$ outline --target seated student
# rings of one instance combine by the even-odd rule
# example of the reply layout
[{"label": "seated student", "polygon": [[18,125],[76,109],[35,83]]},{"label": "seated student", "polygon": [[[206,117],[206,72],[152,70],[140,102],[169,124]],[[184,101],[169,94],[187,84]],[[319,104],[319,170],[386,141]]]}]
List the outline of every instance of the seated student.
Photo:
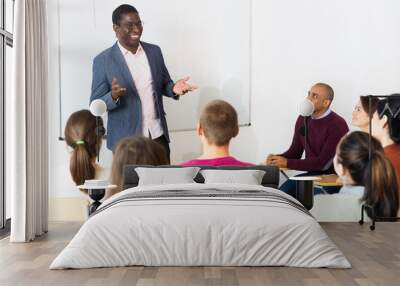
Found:
[{"label": "seated student", "polygon": [[[96,161],[97,150],[100,150],[101,146],[101,139],[97,140],[96,129],[96,117],[88,110],[81,110],[71,114],[65,126],[64,135],[66,144],[73,149],[70,158],[70,171],[72,178],[76,185],[84,185],[85,180],[94,179],[108,179],[109,171],[98,164]],[[104,130],[102,118],[99,118],[99,128],[101,132],[104,136]],[[86,192],[88,191],[81,188],[81,191]]]},{"label": "seated student", "polygon": [[[364,132],[369,132],[369,98],[366,96],[361,96],[356,104],[352,113],[352,119],[351,124],[359,129]],[[371,110],[375,111],[377,107],[378,102],[378,98],[371,98]]]},{"label": "seated student", "polygon": [[[334,172],[332,163],[338,141],[349,131],[346,121],[340,116],[329,108],[334,98],[334,91],[328,84],[322,83],[317,83],[309,90],[307,98],[314,104],[314,111],[308,123],[307,150],[305,150],[304,116],[299,116],[296,122],[292,143],[289,149],[285,152],[279,155],[269,154],[265,163],[275,165],[281,168],[286,168],[308,172],[303,175],[330,174]],[[295,182],[289,179],[279,188],[283,191],[294,196],[295,192]],[[333,189],[332,192],[336,192],[340,189]],[[304,152],[305,158],[301,159]]]},{"label": "seated student", "polygon": [[379,100],[377,105],[376,110],[373,114],[372,121],[372,135],[378,139],[381,143],[384,149],[385,155],[392,163],[397,172],[399,178],[400,180],[400,94],[393,94],[392,97],[384,99]]},{"label": "seated student", "polygon": [[[377,216],[392,217],[396,217],[399,207],[399,185],[396,177],[396,173],[391,163],[385,156],[380,142],[376,139],[372,137],[372,174],[370,173],[369,152],[369,136],[366,132],[356,131],[344,137],[339,143],[334,161],[335,170],[343,182],[343,186],[338,194],[328,195],[318,195],[314,197],[314,206],[311,212],[319,221],[357,221],[360,217],[360,203],[366,203],[374,207],[374,210]],[[367,210],[369,216],[372,214]],[[372,184],[370,180],[372,175]]]},{"label": "seated student", "polygon": [[[400,114],[395,112],[400,109],[400,94],[394,94],[392,98],[379,100],[378,98],[371,98],[371,106],[372,120],[371,125],[373,126],[372,133],[378,140],[380,140],[384,148],[385,154],[393,164],[400,178]],[[369,100],[368,96],[361,96],[359,101],[355,107],[352,116],[352,124],[365,132],[369,132]]]},{"label": "seated student", "polygon": [[114,153],[111,172],[111,183],[119,187],[113,189],[108,193],[108,197],[118,192],[122,191],[123,181],[123,169],[125,165],[133,164],[138,165],[151,165],[155,166],[162,165],[169,165],[169,160],[165,148],[161,144],[140,135],[136,135],[121,139],[118,143]]},{"label": "seated student", "polygon": [[199,122],[197,126],[197,134],[201,140],[203,148],[203,153],[199,158],[182,163],[181,166],[222,166],[226,165],[245,166],[250,166],[254,164],[239,161],[230,155],[229,146],[231,139],[237,136],[239,130],[237,113],[233,106],[227,102],[222,100],[214,100],[207,104],[201,114]]}]

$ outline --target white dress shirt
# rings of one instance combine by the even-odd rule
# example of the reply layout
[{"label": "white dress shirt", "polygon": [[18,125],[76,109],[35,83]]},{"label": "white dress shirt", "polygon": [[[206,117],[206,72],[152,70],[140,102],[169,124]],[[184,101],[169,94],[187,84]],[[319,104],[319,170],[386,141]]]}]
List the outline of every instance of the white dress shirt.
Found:
[{"label": "white dress shirt", "polygon": [[123,55],[132,76],[136,88],[141,101],[142,111],[142,125],[143,135],[154,139],[163,135],[163,131],[161,121],[156,114],[153,93],[154,93],[153,86],[153,81],[149,63],[145,52],[140,44],[135,54],[125,49],[118,41],[118,45]]}]

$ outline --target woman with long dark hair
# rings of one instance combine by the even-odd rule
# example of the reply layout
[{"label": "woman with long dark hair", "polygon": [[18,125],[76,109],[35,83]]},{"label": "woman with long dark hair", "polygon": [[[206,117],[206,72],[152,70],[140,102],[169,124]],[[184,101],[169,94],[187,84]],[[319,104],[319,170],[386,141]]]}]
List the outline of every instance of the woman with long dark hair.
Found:
[{"label": "woman with long dark hair", "polygon": [[[99,128],[96,124],[96,117],[88,110],[81,110],[71,114],[66,124],[64,134],[67,145],[71,147],[72,151],[70,159],[70,171],[72,178],[76,185],[84,185],[85,180],[94,179],[108,179],[108,172],[98,164],[96,162],[97,150],[100,150],[102,139],[97,137],[96,128],[104,130],[102,118],[98,118]],[[83,192],[87,191],[82,189]]]},{"label": "woman with long dark hair", "polygon": [[[343,187],[338,194],[330,195],[321,195],[315,196],[315,202],[314,207],[311,211],[318,220],[340,221],[357,221],[360,217],[360,204],[365,203],[374,207],[375,215],[385,217],[396,217],[399,207],[399,185],[394,167],[386,156],[380,142],[374,137],[371,138],[372,146],[371,145],[372,157],[370,161],[369,156],[369,134],[361,131],[356,131],[344,136],[338,145],[336,155],[334,159],[335,170],[343,183]],[[335,213],[329,213],[328,209],[332,209],[334,205]],[[372,215],[367,208],[367,215]]]},{"label": "woman with long dark hair", "polygon": [[[364,186],[364,192],[361,201],[373,206],[377,216],[392,217],[397,216],[399,205],[399,186],[395,169],[391,163],[386,157],[383,149],[378,139],[372,138],[371,155],[371,160],[369,160],[369,135],[364,132],[354,132],[344,137],[338,147],[335,163],[335,168],[338,174],[342,177],[345,184],[349,185]],[[342,193],[347,191],[343,189]]]}]

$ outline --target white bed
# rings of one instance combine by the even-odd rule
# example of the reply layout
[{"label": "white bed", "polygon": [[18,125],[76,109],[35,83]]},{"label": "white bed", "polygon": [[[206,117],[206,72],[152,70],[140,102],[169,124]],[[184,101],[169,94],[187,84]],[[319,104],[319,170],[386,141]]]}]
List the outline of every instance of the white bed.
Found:
[{"label": "white bed", "polygon": [[313,217],[293,198],[276,189],[253,185],[223,184],[194,184],[137,187],[126,190],[112,197],[103,203],[95,214],[86,222],[68,245],[51,264],[50,269],[108,267],[135,265],[158,266],[276,266],[350,268],[350,264]]}]

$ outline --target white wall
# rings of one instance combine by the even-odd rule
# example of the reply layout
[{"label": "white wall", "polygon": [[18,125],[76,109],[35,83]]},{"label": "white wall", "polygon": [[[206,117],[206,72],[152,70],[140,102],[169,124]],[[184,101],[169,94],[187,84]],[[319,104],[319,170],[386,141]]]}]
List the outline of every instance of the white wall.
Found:
[{"label": "white wall", "polygon": [[[140,12],[144,27],[143,40],[151,43],[155,42],[160,45],[172,78],[178,79],[189,75],[192,81],[203,88],[192,92],[191,96],[181,98],[178,111],[174,100],[165,100],[164,107],[168,117],[168,125],[171,130],[189,130],[195,128],[198,115],[203,107],[208,101],[216,98],[229,100],[238,112],[241,124],[249,124],[250,74],[250,45],[251,1],[235,0],[186,0],[183,6],[181,0],[137,0],[133,3]],[[61,111],[61,121],[64,126],[70,114],[78,109],[87,108],[91,85],[93,56],[115,43],[115,35],[111,23],[111,11],[126,1],[122,0],[101,0],[93,1],[71,0],[59,0],[61,81],[61,96],[62,100]],[[221,13],[225,9],[230,13]]]},{"label": "white wall", "polygon": [[[397,14],[400,9],[400,1],[395,0],[377,1],[368,0],[338,1],[304,0],[295,1],[285,0],[253,0],[253,51],[251,127],[241,128],[239,137],[232,142],[232,153],[240,159],[257,163],[262,162],[268,153],[284,151],[290,143],[297,110],[297,104],[305,95],[312,84],[319,81],[326,82],[332,85],[336,95],[333,105],[333,109],[350,121],[353,104],[359,95],[369,93],[382,94],[400,91],[400,18]],[[55,197],[77,196],[68,171],[68,155],[64,142],[58,141],[58,94],[57,37],[54,37],[57,27],[54,17],[54,1],[49,1],[50,67],[50,138],[50,196]],[[171,133],[172,162],[177,163],[194,157],[201,152],[200,145],[194,132]],[[108,167],[111,163],[111,153],[102,149],[102,163]]]}]

